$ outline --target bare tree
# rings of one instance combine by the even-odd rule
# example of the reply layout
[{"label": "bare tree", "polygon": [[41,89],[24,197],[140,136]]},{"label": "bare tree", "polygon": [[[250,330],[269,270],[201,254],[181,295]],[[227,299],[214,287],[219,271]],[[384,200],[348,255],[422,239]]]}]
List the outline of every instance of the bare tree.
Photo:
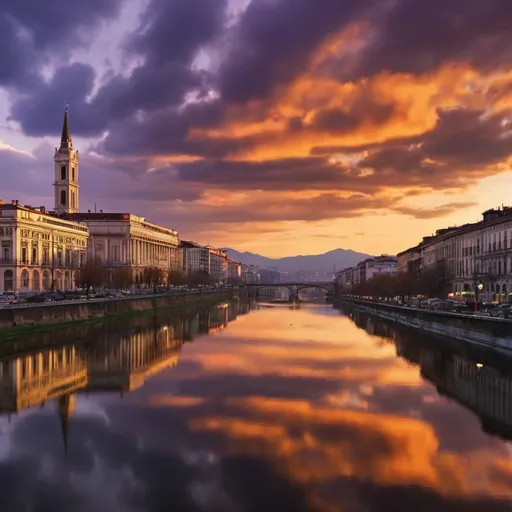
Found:
[{"label": "bare tree", "polygon": [[112,286],[118,290],[122,289],[126,289],[132,286],[134,282],[132,269],[129,267],[118,267],[113,270],[112,275]]},{"label": "bare tree", "polygon": [[144,281],[147,286],[153,287],[155,294],[156,292],[156,288],[166,282],[166,272],[164,269],[156,267],[148,267],[144,269],[143,276]]},{"label": "bare tree", "polygon": [[187,284],[192,285],[190,286],[205,285],[209,285],[210,283],[210,275],[206,272],[202,271],[204,272],[198,271],[200,272],[192,272],[188,274],[187,279]]},{"label": "bare tree", "polygon": [[80,286],[86,290],[88,296],[90,288],[97,289],[105,285],[107,275],[105,267],[100,259],[96,259],[94,260],[89,260],[81,266],[79,277],[80,275]]},{"label": "bare tree", "polygon": [[183,272],[182,272],[178,270],[171,270],[173,271],[169,271],[167,281],[168,285],[179,286],[183,286],[186,282],[186,278]]}]

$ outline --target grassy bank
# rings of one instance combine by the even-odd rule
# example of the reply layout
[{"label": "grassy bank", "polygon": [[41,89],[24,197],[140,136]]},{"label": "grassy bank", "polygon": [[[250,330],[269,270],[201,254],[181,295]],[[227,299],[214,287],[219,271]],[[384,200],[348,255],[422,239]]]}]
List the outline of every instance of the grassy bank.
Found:
[{"label": "grassy bank", "polygon": [[79,319],[74,321],[47,324],[29,325],[25,325],[2,328],[0,328],[0,342],[11,340],[24,335],[41,333],[65,328],[104,322],[111,320],[123,318],[132,318],[146,315],[157,312],[170,311],[183,308],[194,305],[209,306],[233,298],[233,294],[229,292],[217,294],[213,297],[198,297],[197,300],[191,300],[179,302],[161,307],[152,307],[142,310],[132,310],[117,314],[103,316],[99,317]]}]

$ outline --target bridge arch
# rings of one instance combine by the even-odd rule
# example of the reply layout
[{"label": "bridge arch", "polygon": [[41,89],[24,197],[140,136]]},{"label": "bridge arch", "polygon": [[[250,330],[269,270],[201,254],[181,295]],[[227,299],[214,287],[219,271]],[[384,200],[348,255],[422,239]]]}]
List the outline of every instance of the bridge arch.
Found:
[{"label": "bridge arch", "polygon": [[294,291],[292,287],[284,285],[280,286],[276,284],[271,284],[273,285],[258,285],[255,290],[255,294],[256,296],[260,296],[260,290],[265,289],[273,288],[274,289],[279,289],[279,288],[283,289],[287,289],[291,297],[292,294],[293,296]]},{"label": "bridge arch", "polygon": [[308,284],[310,285],[297,286],[296,291],[298,292],[297,293],[304,289],[313,289],[311,288],[321,289],[325,290],[328,294],[333,293],[334,289],[334,287],[332,286],[324,285]]},{"label": "bridge arch", "polygon": [[279,288],[288,290],[291,299],[297,299],[299,291],[306,289],[322,289],[329,295],[334,295],[336,291],[336,287],[334,282],[280,282],[278,283],[248,283],[244,286],[250,295],[255,296],[261,296],[260,291],[263,289],[275,289]]}]

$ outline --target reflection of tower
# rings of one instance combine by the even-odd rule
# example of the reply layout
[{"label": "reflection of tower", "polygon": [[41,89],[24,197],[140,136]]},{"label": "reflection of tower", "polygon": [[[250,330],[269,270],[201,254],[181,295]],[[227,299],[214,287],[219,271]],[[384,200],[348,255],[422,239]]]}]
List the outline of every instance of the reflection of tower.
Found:
[{"label": "reflection of tower", "polygon": [[62,436],[63,438],[64,448],[66,455],[68,452],[68,445],[69,427],[69,423],[75,409],[76,401],[76,397],[75,393],[70,395],[65,395],[61,396],[58,400],[58,411],[60,419]]}]

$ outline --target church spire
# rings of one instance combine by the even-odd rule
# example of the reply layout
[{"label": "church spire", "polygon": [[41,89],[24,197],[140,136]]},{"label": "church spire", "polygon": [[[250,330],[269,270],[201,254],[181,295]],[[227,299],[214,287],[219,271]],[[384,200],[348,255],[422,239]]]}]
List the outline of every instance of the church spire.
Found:
[{"label": "church spire", "polygon": [[72,395],[67,395],[61,396],[58,400],[58,410],[60,419],[61,429],[62,436],[64,445],[64,449],[66,456],[68,452],[69,423],[75,407],[76,397],[73,393]]},{"label": "church spire", "polygon": [[69,128],[68,113],[68,104],[66,103],[64,115],[64,116],[61,139],[61,146],[67,146],[72,143],[72,140]]}]

